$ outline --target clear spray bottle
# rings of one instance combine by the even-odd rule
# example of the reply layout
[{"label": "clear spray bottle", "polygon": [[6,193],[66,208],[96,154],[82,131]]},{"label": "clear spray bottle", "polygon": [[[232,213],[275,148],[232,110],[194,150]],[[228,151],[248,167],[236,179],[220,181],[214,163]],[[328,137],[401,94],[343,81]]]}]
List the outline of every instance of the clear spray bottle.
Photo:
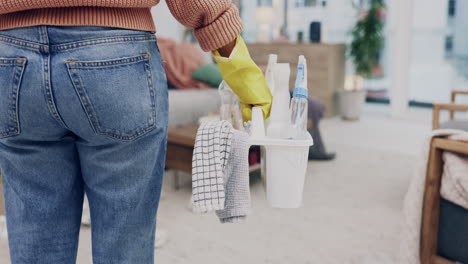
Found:
[{"label": "clear spray bottle", "polygon": [[301,55],[299,58],[298,66],[298,70],[296,79],[295,86],[293,93],[293,97],[291,101],[290,108],[291,119],[290,120],[291,123],[289,139],[300,139],[307,129],[308,115],[308,99],[307,76],[307,63],[305,57]]}]

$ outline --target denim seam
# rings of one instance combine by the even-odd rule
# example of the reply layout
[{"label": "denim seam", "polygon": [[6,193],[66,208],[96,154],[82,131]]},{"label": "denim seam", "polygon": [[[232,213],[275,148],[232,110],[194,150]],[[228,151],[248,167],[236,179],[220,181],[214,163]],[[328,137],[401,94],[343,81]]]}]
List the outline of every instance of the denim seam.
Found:
[{"label": "denim seam", "polygon": [[40,51],[44,53],[50,53],[50,49],[49,45],[50,45],[48,33],[48,27],[46,26],[39,26],[38,30],[40,41],[41,43],[45,43],[46,45],[41,46]]},{"label": "denim seam", "polygon": [[13,45],[38,51],[39,51],[46,46],[44,45],[35,43],[22,40],[5,36],[4,35],[0,35],[0,42],[2,42]]},{"label": "denim seam", "polygon": [[21,131],[19,119],[18,105],[19,91],[25,67],[27,60],[23,58],[12,59],[17,63],[7,64],[2,65],[10,65],[14,66],[14,73],[13,77],[11,90],[9,94],[8,93],[9,101],[8,112],[14,127],[6,131],[1,132],[0,135],[1,138],[18,135]]},{"label": "denim seam", "polygon": [[40,43],[48,44],[47,45],[47,46],[49,45],[49,41],[48,32],[47,26],[38,26],[38,30],[40,41],[39,39]]},{"label": "denim seam", "polygon": [[96,134],[106,136],[119,140],[124,141],[131,141],[136,139],[144,135],[154,129],[156,125],[154,124],[151,125],[145,128],[140,128],[136,129],[131,133],[135,133],[134,135],[130,136],[124,136],[118,135],[114,133],[110,132],[99,132]]},{"label": "denim seam", "polygon": [[0,65],[23,65],[27,59],[19,57],[17,58],[12,59],[6,58],[0,58]]},{"label": "denim seam", "polygon": [[[155,110],[153,103],[152,104],[152,108],[153,122],[149,124],[146,128],[138,128],[132,131],[133,136],[125,136],[119,135],[115,132],[109,132],[109,129],[104,129],[102,128],[89,98],[83,85],[83,82],[79,73],[78,72],[79,67],[73,67],[73,62],[69,63],[66,63],[68,69],[69,75],[72,80],[72,82],[84,109],[86,113],[91,126],[96,134],[110,137],[118,140],[125,141],[131,141],[137,138],[142,136],[152,130],[156,127]],[[140,60],[132,63],[136,63],[145,62],[145,69],[148,75],[150,75],[148,64],[149,64],[149,54],[146,54],[130,58],[136,58],[141,56],[145,56],[143,60]],[[152,87],[152,83],[148,78],[148,86],[151,82],[150,93],[151,94]]]},{"label": "denim seam", "polygon": [[30,49],[37,51],[63,51],[94,45],[112,43],[122,43],[136,41],[151,41],[157,39],[155,35],[145,35],[125,36],[121,36],[105,38],[88,40],[81,41],[72,43],[64,44],[52,45],[50,48],[48,45],[37,43],[32,42],[11,37],[3,35],[0,35],[0,42],[3,42],[17,46]]},{"label": "denim seam", "polygon": [[[59,114],[54,100],[51,86],[50,73],[50,54],[44,54],[43,57],[44,61],[42,65],[43,69],[44,84],[45,94],[44,94],[49,110],[49,112],[59,125],[68,130],[67,126]],[[49,39],[47,29],[45,26],[39,28],[39,32],[41,40],[48,43]],[[41,51],[49,53],[49,45],[46,45],[46,48]]]},{"label": "denim seam", "polygon": [[15,65],[20,66],[23,64],[19,63],[1,63],[0,61],[0,65]]},{"label": "denim seam", "polygon": [[51,51],[63,51],[89,46],[101,44],[116,43],[120,43],[140,41],[145,41],[156,40],[156,35],[136,35],[134,36],[119,36],[106,38],[87,40],[71,43],[55,45],[51,45]]},{"label": "denim seam", "polygon": [[17,127],[17,133],[20,134],[21,132],[21,126],[19,118],[19,91],[21,84],[22,77],[24,73],[25,67],[27,62],[24,58],[23,63],[20,68],[19,66],[17,71],[15,74],[15,84],[16,90],[12,94],[14,101],[15,112],[15,116],[14,116]]},{"label": "denim seam", "polygon": [[[44,68],[45,82],[45,87],[46,93],[45,93],[49,109],[50,112],[55,120],[63,127],[67,129],[69,129],[68,128],[58,113],[53,97],[52,89],[51,88],[49,75],[50,73],[50,63],[46,61],[46,67]],[[49,61],[50,57],[48,55],[45,59]]]},{"label": "denim seam", "polygon": [[89,61],[68,61],[66,62],[69,67],[75,69],[76,69],[99,68],[124,65],[132,64],[144,61],[147,61],[149,57],[148,53],[137,56],[113,60]]},{"label": "denim seam", "polygon": [[147,74],[148,76],[148,84],[150,92],[151,102],[152,115],[153,117],[152,124],[155,125],[156,123],[156,104],[155,100],[154,81],[152,75],[152,71],[151,66],[148,60],[147,60],[145,65]]}]

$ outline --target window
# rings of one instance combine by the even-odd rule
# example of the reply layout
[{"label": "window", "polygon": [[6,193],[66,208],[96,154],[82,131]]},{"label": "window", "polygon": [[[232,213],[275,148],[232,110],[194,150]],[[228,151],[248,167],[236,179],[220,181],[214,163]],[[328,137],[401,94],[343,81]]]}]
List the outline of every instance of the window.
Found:
[{"label": "window", "polygon": [[317,6],[317,0],[305,0],[305,6],[308,7],[313,7]]},{"label": "window", "polygon": [[447,54],[450,54],[453,50],[453,36],[447,36],[445,40],[445,50]]},{"label": "window", "polygon": [[272,6],[272,0],[257,0],[257,6]]},{"label": "window", "polygon": [[317,0],[296,0],[295,3],[295,7],[299,8],[304,7],[316,7],[317,5]]},{"label": "window", "polygon": [[366,9],[370,6],[371,0],[352,0],[353,7],[354,6],[355,6],[361,9]]},{"label": "window", "polygon": [[456,13],[456,0],[449,0],[448,9],[448,13],[449,17],[454,17]]}]

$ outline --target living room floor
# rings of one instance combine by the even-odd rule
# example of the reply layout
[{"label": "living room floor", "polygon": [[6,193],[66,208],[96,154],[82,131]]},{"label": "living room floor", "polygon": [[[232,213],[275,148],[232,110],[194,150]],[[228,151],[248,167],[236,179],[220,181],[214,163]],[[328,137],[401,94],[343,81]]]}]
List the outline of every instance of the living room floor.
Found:
[{"label": "living room floor", "polygon": [[[267,208],[262,182],[253,179],[251,186],[253,213],[244,224],[221,225],[214,214],[204,215],[193,214],[188,208],[191,191],[189,175],[179,190],[174,190],[172,173],[167,173],[158,219],[158,228],[168,233],[168,242],[161,248],[156,250],[156,264],[205,264],[218,263],[275,264],[292,263],[296,264],[317,263],[341,264],[345,263],[368,264],[396,263],[395,256],[398,250],[403,200],[425,137],[429,134],[432,110],[428,109],[411,109],[405,117],[394,119],[389,117],[389,107],[384,105],[367,104],[360,122],[347,122],[337,118],[323,120],[321,127],[327,147],[337,153],[337,159],[330,162],[311,162],[307,171],[303,209],[282,210]],[[79,264],[91,264],[90,229],[83,227],[80,239]],[[0,239],[0,263],[8,263],[7,242]]]}]

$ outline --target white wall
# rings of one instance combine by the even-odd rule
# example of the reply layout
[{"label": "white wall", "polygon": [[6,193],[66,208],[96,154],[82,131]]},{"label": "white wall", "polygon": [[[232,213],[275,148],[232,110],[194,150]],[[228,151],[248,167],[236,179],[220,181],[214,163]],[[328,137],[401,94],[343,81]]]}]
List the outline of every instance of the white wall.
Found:
[{"label": "white wall", "polygon": [[242,16],[244,29],[243,36],[246,42],[255,42],[256,38],[256,29],[257,31],[256,22],[256,0],[241,0],[242,2]]},{"label": "white wall", "polygon": [[317,21],[322,23],[322,41],[329,43],[344,43],[349,37],[349,32],[356,19],[356,12],[352,5],[350,0],[329,0],[326,7],[322,7],[319,2],[318,6],[310,8],[294,8],[294,0],[289,0],[289,6],[288,18],[289,28],[289,33],[292,41],[297,40],[297,34],[300,30],[304,32],[304,40],[309,40],[309,27],[311,22]]},{"label": "white wall", "polygon": [[303,38],[306,43],[309,39],[309,29],[311,22],[317,21],[322,23],[322,27],[324,27],[325,10],[320,7],[306,8],[295,8],[292,3],[293,1],[289,1],[291,2],[288,14],[289,31],[290,39],[295,42],[297,39],[298,32],[303,31]]},{"label": "white wall", "polygon": [[[178,22],[172,15],[169,10],[165,1],[161,1],[157,6],[152,9],[152,13],[156,24],[156,28],[157,32],[156,34],[158,37],[169,38],[174,40],[178,42],[183,42],[183,36],[185,31],[185,27]],[[203,52],[200,47],[200,52],[204,53],[204,56],[207,64],[212,62],[211,54],[208,52]]]},{"label": "white wall", "polygon": [[154,17],[157,29],[157,36],[161,37],[174,39],[181,42],[183,36],[184,28],[178,21],[174,19],[174,18],[170,12],[165,1],[161,1],[157,6],[152,9],[153,17]]},{"label": "white wall", "polygon": [[349,34],[352,28],[356,21],[357,13],[353,6],[351,1],[347,0],[328,0],[328,5],[325,10],[324,23],[324,40],[329,43],[346,43],[350,38]]},{"label": "white wall", "polygon": [[[319,6],[312,8],[295,8],[294,4],[295,0],[289,0],[289,9],[288,16],[289,33],[291,41],[296,41],[298,31],[304,32],[304,40],[309,39],[309,27],[311,22],[316,21],[322,22],[322,41],[330,43],[343,43],[348,37],[348,33],[354,23],[356,17],[356,13],[349,0],[328,0],[327,7],[323,8]],[[257,28],[256,23],[256,1],[250,0],[242,0],[243,8],[244,36],[249,42],[254,42]],[[275,17],[278,17],[273,23],[274,34],[277,34],[283,23],[284,15],[284,0],[273,0],[273,5],[275,8]]]},{"label": "white wall", "polygon": [[448,6],[448,1],[436,0],[430,1],[430,3],[426,0],[413,0],[413,22],[412,29],[413,33],[411,55],[410,82],[410,99],[425,102],[447,102],[453,85],[454,72],[452,67],[447,61],[445,55],[445,41],[448,23],[448,16],[447,12]]}]

